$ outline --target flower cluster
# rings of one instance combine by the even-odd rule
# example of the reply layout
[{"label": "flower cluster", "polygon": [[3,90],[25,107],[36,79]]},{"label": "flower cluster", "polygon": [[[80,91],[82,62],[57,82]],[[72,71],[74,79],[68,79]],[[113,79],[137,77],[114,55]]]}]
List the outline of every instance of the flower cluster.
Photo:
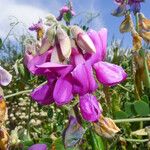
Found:
[{"label": "flower cluster", "polygon": [[44,76],[47,80],[47,82],[33,90],[30,97],[42,105],[48,105],[54,103],[59,106],[70,103],[77,95],[79,98],[79,105],[82,116],[86,121],[93,122],[98,121],[102,111],[96,97],[91,93],[95,92],[98,86],[97,80],[105,86],[114,86],[119,83],[126,79],[127,75],[121,67],[111,63],[105,62],[107,41],[107,29],[103,28],[98,32],[91,29],[87,32],[84,31],[79,27],[75,25],[67,27],[58,23],[54,16],[49,16],[46,23],[47,24],[51,25],[47,30],[42,39],[40,44],[35,43],[31,43],[26,46],[26,50],[24,58],[24,62],[26,66],[31,73],[35,75],[40,75]]}]

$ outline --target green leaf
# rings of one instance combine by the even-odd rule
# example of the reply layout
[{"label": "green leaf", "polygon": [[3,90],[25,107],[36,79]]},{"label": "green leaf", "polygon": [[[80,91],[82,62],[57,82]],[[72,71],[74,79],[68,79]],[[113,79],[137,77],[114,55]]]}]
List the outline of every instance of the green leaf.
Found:
[{"label": "green leaf", "polygon": [[134,108],[137,114],[141,116],[146,116],[150,113],[150,109],[148,104],[143,101],[139,100],[141,101],[136,101],[134,104]]},{"label": "green leaf", "polygon": [[69,12],[67,13],[65,13],[63,17],[63,18],[65,21],[65,22],[69,23],[71,21],[72,17],[71,13]]},{"label": "green leaf", "polygon": [[2,39],[0,37],[0,49],[1,49],[3,44],[2,43]]},{"label": "green leaf", "polygon": [[146,95],[144,95],[141,97],[142,101],[143,101],[148,104],[149,104],[149,97]]},{"label": "green leaf", "polygon": [[92,148],[92,150],[105,150],[105,145],[103,139],[94,132],[92,131],[90,131],[90,140]]},{"label": "green leaf", "polygon": [[55,144],[55,149],[58,150],[65,150],[63,143],[61,138],[60,138],[56,140],[54,146]]},{"label": "green leaf", "polygon": [[47,114],[49,118],[52,118],[53,116],[53,109],[51,108],[49,108]]},{"label": "green leaf", "polygon": [[124,108],[125,106],[125,111],[128,117],[136,115],[135,114],[134,107],[132,103],[128,102],[126,102]]},{"label": "green leaf", "polygon": [[18,66],[18,70],[21,76],[24,77],[25,77],[25,69],[23,64],[19,64]]},{"label": "green leaf", "polygon": [[128,116],[126,112],[122,111],[116,111],[114,114],[116,119],[121,119],[128,118]]},{"label": "green leaf", "polygon": [[25,150],[26,150],[35,143],[32,142],[34,141],[30,141],[26,140],[28,141],[24,141],[22,142],[24,149]]}]

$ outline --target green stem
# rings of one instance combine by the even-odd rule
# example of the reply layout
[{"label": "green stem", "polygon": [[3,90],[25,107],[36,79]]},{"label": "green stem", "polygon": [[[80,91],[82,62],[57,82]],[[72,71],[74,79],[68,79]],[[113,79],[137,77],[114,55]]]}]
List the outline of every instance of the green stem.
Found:
[{"label": "green stem", "polygon": [[78,104],[76,104],[73,108],[76,118],[79,124],[82,125],[82,118],[79,111],[78,106]]},{"label": "green stem", "polygon": [[[28,90],[26,90],[15,93],[8,95],[7,95],[4,97],[5,99],[19,95],[24,94],[26,94],[32,92],[32,89]],[[44,82],[37,86],[38,87],[39,87],[47,83],[47,81]]]},{"label": "green stem", "polygon": [[149,89],[150,89],[150,80],[149,71],[147,63],[147,59],[144,51],[143,48],[141,51],[140,49],[140,54],[143,58],[144,62],[144,68],[145,78],[145,82],[144,82],[146,87]]},{"label": "green stem", "polygon": [[119,84],[116,86],[118,86],[123,89],[130,93],[131,91],[125,87]]},{"label": "green stem", "polygon": [[136,31],[139,32],[139,22],[138,13],[135,14],[136,26]]},{"label": "green stem", "polygon": [[7,95],[3,98],[7,99],[11,97],[17,96],[18,95],[30,93],[32,90],[25,90],[23,91],[22,91],[8,95]]},{"label": "green stem", "polygon": [[30,127],[30,123],[29,125],[31,118],[31,113],[32,101],[30,100],[29,108],[28,111],[28,115],[27,128],[27,135],[29,135]]},{"label": "green stem", "polygon": [[146,121],[150,121],[150,117],[146,117],[148,118],[139,118],[125,119],[120,119],[114,120],[115,123],[119,123],[130,122],[137,122]]},{"label": "green stem", "polygon": [[148,139],[130,139],[126,138],[128,139],[125,138],[123,139],[129,142],[140,142],[138,143],[148,142],[150,140]]},{"label": "green stem", "polygon": [[16,22],[12,27],[8,33],[6,37],[3,41],[2,46],[3,47],[5,42],[14,28],[19,22]]}]

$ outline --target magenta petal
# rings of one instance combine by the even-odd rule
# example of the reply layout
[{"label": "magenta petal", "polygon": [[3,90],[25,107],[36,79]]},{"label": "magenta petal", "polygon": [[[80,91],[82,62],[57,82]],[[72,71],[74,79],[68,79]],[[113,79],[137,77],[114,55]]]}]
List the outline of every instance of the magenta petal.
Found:
[{"label": "magenta petal", "polygon": [[70,10],[68,6],[64,6],[59,10],[61,14],[62,14],[66,13]]},{"label": "magenta petal", "polygon": [[61,64],[50,62],[45,62],[45,63],[38,65],[35,66],[38,68],[62,68],[70,66],[68,65]]},{"label": "magenta petal", "polygon": [[39,103],[39,104],[44,105],[48,105],[54,102],[53,99],[53,93],[54,83],[49,84],[47,83],[43,85],[36,88],[36,90],[35,88],[31,94],[32,99]]},{"label": "magenta petal", "polygon": [[54,89],[53,95],[55,103],[59,106],[69,103],[72,99],[73,98],[72,89],[72,85],[71,81],[70,76],[65,76],[67,77],[62,77],[64,78],[60,77],[57,81]]},{"label": "magenta petal", "polygon": [[97,32],[93,30],[89,30],[88,33],[89,36],[93,42],[96,48],[96,53],[94,53],[90,55],[91,54],[86,54],[85,57],[89,63],[93,65],[95,63],[99,61],[101,61],[105,59],[106,55],[107,38],[107,30],[106,28],[102,28],[97,34]]},{"label": "magenta petal", "polygon": [[46,70],[48,70],[56,73],[61,76],[64,76],[70,72],[73,68],[71,65],[67,65],[61,64],[51,62],[47,62],[45,63],[44,63],[40,65],[36,65],[36,67],[40,70],[44,72],[46,72]]},{"label": "magenta petal", "polygon": [[43,53],[45,54],[33,56],[27,52],[25,52],[24,62],[29,71],[33,74],[40,74],[41,73],[36,66],[36,65],[40,65],[46,62],[50,57],[51,51],[46,51],[48,52]]},{"label": "magenta petal", "polygon": [[98,33],[102,46],[102,53],[101,51],[102,55],[102,60],[104,60],[106,56],[107,40],[107,36],[108,32],[106,28],[102,28]]},{"label": "magenta petal", "polygon": [[98,78],[99,82],[106,86],[113,86],[123,81],[127,78],[127,75],[123,69],[123,68],[114,64],[113,64],[107,62],[103,62],[101,61],[99,62],[95,64],[94,63],[94,68],[96,72],[97,80]]},{"label": "magenta petal", "polygon": [[77,48],[72,48],[72,53],[71,54],[70,61],[73,66],[78,66],[76,65],[81,64],[85,63],[85,60],[83,56],[78,50]]},{"label": "magenta petal", "polygon": [[0,66],[0,85],[6,86],[10,83],[12,79],[12,75],[10,73]]},{"label": "magenta petal", "polygon": [[78,94],[83,95],[89,92],[92,92],[96,90],[97,86],[96,81],[95,81],[93,73],[92,68],[90,65],[86,64],[79,64],[72,72],[72,76],[74,80],[74,84],[73,89],[74,94]]},{"label": "magenta petal", "polygon": [[102,49],[102,45],[101,41],[97,32],[93,30],[89,30],[88,33],[89,37],[90,37],[94,44],[96,49],[96,53],[89,54],[87,53],[86,52],[85,57],[87,61],[88,62],[93,65],[95,63],[103,59]]},{"label": "magenta petal", "polygon": [[32,146],[27,149],[29,150],[47,150],[47,145],[45,144],[36,144],[32,145]]},{"label": "magenta petal", "polygon": [[80,96],[80,100],[79,103],[80,109],[82,116],[86,121],[93,122],[98,121],[101,114],[101,111],[97,100],[96,97],[91,94],[87,94],[83,96]]}]

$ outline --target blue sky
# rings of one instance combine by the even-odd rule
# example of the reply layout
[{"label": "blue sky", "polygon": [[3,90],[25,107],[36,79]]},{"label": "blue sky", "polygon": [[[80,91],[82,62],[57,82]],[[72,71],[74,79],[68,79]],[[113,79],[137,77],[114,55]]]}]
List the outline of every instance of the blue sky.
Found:
[{"label": "blue sky", "polygon": [[[0,28],[1,28],[0,32],[0,36],[4,36],[6,34],[10,27],[9,28],[10,19],[9,21],[10,16],[15,16],[19,19],[18,20],[24,23],[26,29],[30,24],[31,24],[35,22],[40,17],[44,17],[50,12],[56,15],[57,16],[58,15],[58,11],[62,5],[63,6],[65,4],[66,0],[0,0],[0,7],[1,13]],[[129,47],[131,46],[131,38],[129,38],[129,34],[123,34],[119,33],[119,29],[118,28],[120,24],[123,19],[123,17],[118,18],[111,16],[111,11],[117,7],[117,5],[113,3],[113,0],[72,0],[73,2],[74,8],[77,14],[81,13],[80,17],[76,17],[73,22],[77,22],[81,20],[81,18],[84,19],[87,12],[100,13],[100,16],[93,21],[90,25],[90,27],[95,28],[93,29],[98,30],[102,27],[106,27],[108,29],[109,37],[109,44],[113,36],[117,39],[124,39],[124,46]],[[147,2],[142,4],[142,11],[145,15],[146,17],[150,18],[150,0],[146,0],[146,1]],[[17,27],[14,32],[17,31],[15,32],[19,33],[23,31],[18,29],[22,27]]]}]

